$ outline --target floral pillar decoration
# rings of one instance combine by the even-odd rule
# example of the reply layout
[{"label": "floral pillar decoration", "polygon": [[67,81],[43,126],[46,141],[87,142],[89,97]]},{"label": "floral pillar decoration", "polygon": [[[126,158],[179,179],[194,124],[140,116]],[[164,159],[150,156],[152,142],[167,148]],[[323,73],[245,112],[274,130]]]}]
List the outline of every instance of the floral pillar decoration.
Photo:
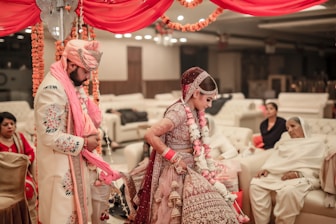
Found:
[{"label": "floral pillar decoration", "polygon": [[39,85],[43,79],[44,75],[44,61],[43,57],[44,47],[44,36],[43,25],[40,21],[40,23],[38,23],[32,27],[31,39],[32,43],[32,65],[33,69],[32,74],[32,88],[33,96],[34,98],[37,91]]}]

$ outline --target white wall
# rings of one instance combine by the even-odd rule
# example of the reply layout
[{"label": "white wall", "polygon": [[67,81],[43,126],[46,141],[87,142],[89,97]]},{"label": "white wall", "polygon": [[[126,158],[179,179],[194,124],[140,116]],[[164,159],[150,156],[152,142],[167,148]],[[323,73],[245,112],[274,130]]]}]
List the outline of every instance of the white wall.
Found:
[{"label": "white wall", "polygon": [[[142,47],[142,68],[143,80],[179,79],[180,75],[180,56],[179,47],[174,46],[172,47],[166,47],[162,45],[157,45],[153,40],[149,41],[140,41],[124,39],[115,39],[112,35],[100,39],[98,35],[96,39],[100,42],[103,54],[98,71],[100,80],[119,81],[127,80],[127,47],[130,46]],[[45,64],[45,71],[48,72],[50,66],[55,60],[55,40],[50,38],[45,38],[45,52],[44,56]]]}]

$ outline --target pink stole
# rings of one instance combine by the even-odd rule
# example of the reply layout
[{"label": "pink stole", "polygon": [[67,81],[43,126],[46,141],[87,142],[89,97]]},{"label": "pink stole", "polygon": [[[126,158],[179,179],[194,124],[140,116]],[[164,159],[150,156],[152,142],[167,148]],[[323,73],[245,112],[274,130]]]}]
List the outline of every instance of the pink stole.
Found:
[{"label": "pink stole", "polygon": [[[87,116],[87,114],[83,112],[80,101],[76,93],[73,83],[64,69],[62,65],[61,60],[52,64],[51,69],[51,73],[63,86],[68,98],[70,110],[69,109],[68,126],[68,133],[70,133],[70,122],[73,118],[74,128],[74,134],[81,137],[88,136],[84,134],[92,133],[90,134],[97,133],[94,123],[99,127],[101,116],[99,109],[95,104],[91,102],[87,104],[88,112],[91,117]],[[121,177],[119,172],[113,171],[108,163],[107,163],[100,157],[83,148],[80,154],[89,161],[88,162],[100,168],[107,173],[108,177],[112,180],[116,180]],[[82,217],[82,212],[81,212],[79,199],[77,190],[76,178],[72,172],[72,177],[74,186],[75,196],[75,204],[77,209],[78,217]],[[69,159],[70,165],[73,171],[73,166],[70,154]],[[79,220],[79,224],[83,224],[80,218]],[[90,100],[88,98],[88,103]]]}]

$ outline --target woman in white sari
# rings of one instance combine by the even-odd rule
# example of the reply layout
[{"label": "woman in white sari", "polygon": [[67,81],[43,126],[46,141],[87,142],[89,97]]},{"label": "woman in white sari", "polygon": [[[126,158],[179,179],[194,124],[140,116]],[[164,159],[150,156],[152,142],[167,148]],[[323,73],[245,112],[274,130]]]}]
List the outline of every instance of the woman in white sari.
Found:
[{"label": "woman in white sari", "polygon": [[250,198],[254,217],[257,224],[266,224],[270,222],[271,213],[272,209],[271,192],[276,192],[276,203],[273,211],[276,224],[282,223],[289,224],[294,223],[296,218],[303,206],[304,202],[304,198],[309,191],[316,189],[320,187],[319,174],[325,153],[325,146],[321,138],[310,136],[309,129],[302,118],[298,117],[293,117],[287,120],[286,125],[290,139],[281,140],[275,144],[274,151],[262,167],[261,171],[259,171],[256,177],[252,179],[250,187]]}]

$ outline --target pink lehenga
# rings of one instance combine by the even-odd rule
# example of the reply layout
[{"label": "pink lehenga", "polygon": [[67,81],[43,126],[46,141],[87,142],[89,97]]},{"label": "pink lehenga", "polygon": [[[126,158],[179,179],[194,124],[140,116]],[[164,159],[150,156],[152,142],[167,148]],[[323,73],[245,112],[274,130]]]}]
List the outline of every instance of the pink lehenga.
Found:
[{"label": "pink lehenga", "polygon": [[[136,207],[129,209],[135,213],[129,215],[130,223],[146,224],[153,223],[217,223],[238,223],[237,214],[234,209],[231,202],[225,200],[224,198],[210,182],[195,170],[195,159],[193,153],[184,152],[184,149],[192,147],[189,139],[188,126],[186,125],[185,112],[180,103],[176,103],[171,108],[173,116],[167,116],[181,123],[174,130],[164,136],[164,142],[170,147],[180,154],[183,160],[187,164],[188,169],[186,174],[178,174],[174,166],[154,150],[151,155],[145,173],[142,184],[137,194],[131,202]],[[133,195],[127,199],[132,199]]]}]

